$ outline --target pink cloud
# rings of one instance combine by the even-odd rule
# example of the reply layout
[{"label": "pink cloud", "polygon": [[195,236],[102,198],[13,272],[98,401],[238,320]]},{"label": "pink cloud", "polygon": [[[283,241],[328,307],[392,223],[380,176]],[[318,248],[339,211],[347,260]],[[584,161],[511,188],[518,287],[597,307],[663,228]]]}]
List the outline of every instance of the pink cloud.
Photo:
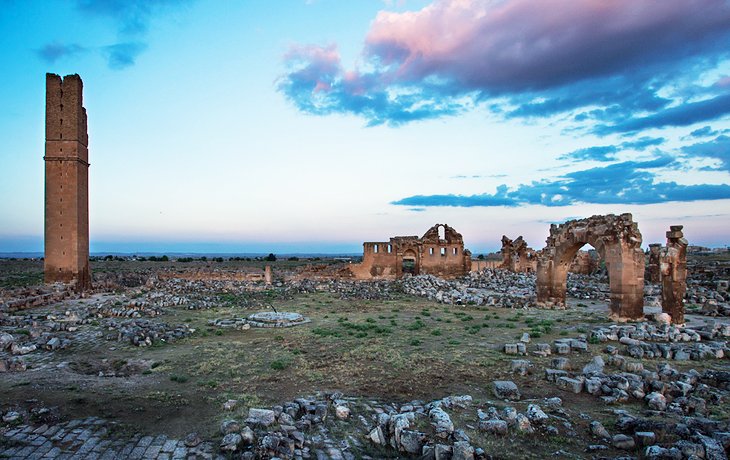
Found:
[{"label": "pink cloud", "polygon": [[394,71],[398,79],[405,81],[417,81],[430,76],[451,78],[467,87],[497,91],[547,88],[583,79],[619,73],[629,68],[672,59],[697,52],[699,43],[707,43],[730,29],[730,3],[724,0],[668,0],[656,1],[634,0],[514,0],[494,2],[475,0],[438,0],[418,11],[401,13],[379,12],[366,38],[366,53]]}]

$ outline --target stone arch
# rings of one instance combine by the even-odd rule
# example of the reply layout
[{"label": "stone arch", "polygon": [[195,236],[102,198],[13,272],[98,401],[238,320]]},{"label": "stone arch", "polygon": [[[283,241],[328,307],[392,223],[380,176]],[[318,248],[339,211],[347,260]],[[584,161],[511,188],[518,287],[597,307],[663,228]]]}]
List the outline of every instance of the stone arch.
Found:
[{"label": "stone arch", "polygon": [[592,216],[586,219],[572,220],[559,225],[551,225],[546,247],[537,253],[537,303],[541,306],[553,308],[565,308],[567,274],[572,260],[580,248],[587,244],[592,245],[604,260],[608,271],[610,288],[610,317],[615,320],[643,320],[644,253],[641,248],[642,236],[630,213],[619,215]]}]

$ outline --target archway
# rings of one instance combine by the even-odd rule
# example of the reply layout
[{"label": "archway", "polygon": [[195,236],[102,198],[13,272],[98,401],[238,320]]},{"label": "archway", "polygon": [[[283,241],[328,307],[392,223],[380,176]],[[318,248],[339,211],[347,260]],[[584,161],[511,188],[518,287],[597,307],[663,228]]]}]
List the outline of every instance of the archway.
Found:
[{"label": "archway", "polygon": [[634,320],[643,319],[644,253],[641,248],[642,235],[629,213],[620,215],[593,216],[587,219],[573,220],[560,225],[551,225],[546,247],[537,254],[537,301],[540,306],[555,308],[565,308],[567,275],[571,262],[580,248],[587,244],[593,246],[605,262],[609,277],[610,293],[610,317],[615,320]]}]

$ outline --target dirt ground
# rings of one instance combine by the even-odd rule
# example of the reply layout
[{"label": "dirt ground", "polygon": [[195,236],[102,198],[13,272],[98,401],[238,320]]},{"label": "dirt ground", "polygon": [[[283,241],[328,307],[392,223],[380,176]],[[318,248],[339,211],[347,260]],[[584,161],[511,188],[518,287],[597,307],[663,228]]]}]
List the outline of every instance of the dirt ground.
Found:
[{"label": "dirt ground", "polygon": [[[2,406],[39,404],[58,407],[63,420],[92,415],[119,421],[137,431],[163,433],[176,438],[193,431],[213,437],[223,417],[245,417],[249,407],[267,407],[324,390],[339,391],[347,395],[394,402],[429,401],[451,395],[470,394],[477,404],[493,399],[490,383],[495,380],[514,380],[522,392],[524,401],[559,395],[570,410],[610,423],[609,410],[589,395],[561,392],[541,374],[552,357],[529,356],[538,371],[523,378],[510,373],[510,360],[517,358],[502,353],[504,343],[517,341],[527,331],[534,342],[552,343],[554,339],[585,334],[595,325],[608,324],[606,303],[572,301],[567,311],[530,309],[520,310],[472,306],[449,306],[401,294],[390,300],[348,300],[328,292],[303,293],[286,298],[272,294],[271,305],[278,311],[297,312],[311,319],[310,323],[289,328],[236,330],[211,327],[208,320],[245,317],[262,309],[232,302],[222,291],[220,305],[205,310],[189,310],[184,306],[164,308],[164,314],[153,320],[174,324],[186,324],[196,330],[190,337],[144,348],[105,339],[102,325],[92,323],[79,327],[79,338],[67,349],[54,352],[39,351],[27,356],[29,368],[26,372],[3,374],[0,380],[0,398]],[[509,446],[515,457],[537,455],[544,449],[582,452],[585,444],[567,438],[544,440],[532,437],[519,446]],[[63,311],[81,303],[92,304],[108,293],[19,312],[21,316]],[[34,277],[39,266],[20,261],[12,271],[4,261],[4,280]],[[600,354],[605,345],[590,344],[588,353],[570,356],[573,367],[579,369],[594,355]],[[221,411],[222,404],[232,398],[241,402],[233,414]],[[714,409],[719,416],[730,413],[727,403]],[[493,438],[482,441],[498,449],[500,441]],[[691,320],[702,324],[708,318],[692,316]],[[703,367],[727,365],[719,361]],[[644,360],[648,369],[652,361]]]}]

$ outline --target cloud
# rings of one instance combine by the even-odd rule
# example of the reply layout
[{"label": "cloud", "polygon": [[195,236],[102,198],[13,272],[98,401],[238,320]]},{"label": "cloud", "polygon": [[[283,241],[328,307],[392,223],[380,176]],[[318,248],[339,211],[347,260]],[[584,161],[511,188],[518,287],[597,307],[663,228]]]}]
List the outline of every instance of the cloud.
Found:
[{"label": "cloud", "polygon": [[654,128],[685,126],[700,122],[710,121],[730,114],[730,93],[702,101],[686,103],[659,111],[649,116],[632,118],[612,125],[598,125],[594,131],[599,134],[607,134],[615,132],[635,132],[640,130]]},{"label": "cloud", "polygon": [[167,8],[181,6],[179,5],[190,3],[191,0],[76,0],[77,6],[82,12],[92,15],[110,18],[118,24],[119,33],[130,36],[135,36],[146,33],[148,29],[150,21],[153,15]]},{"label": "cloud", "polygon": [[155,15],[166,13],[176,7],[190,3],[194,0],[76,0],[77,8],[87,15],[109,19],[116,24],[119,42],[111,45],[100,47],[101,52],[106,58],[110,69],[117,70],[124,69],[134,65],[138,56],[147,49],[146,38],[150,23]]},{"label": "cloud", "polygon": [[131,42],[129,43],[120,43],[105,47],[104,49],[108,62],[109,67],[114,70],[121,70],[135,64],[137,58],[147,47],[146,43],[136,42]]},{"label": "cloud", "polygon": [[557,159],[561,160],[588,161],[610,162],[616,159],[616,154],[624,150],[630,150],[643,151],[650,147],[660,145],[664,143],[667,139],[648,137],[646,136],[633,141],[626,141],[618,145],[599,146],[595,146],[576,150],[563,155]]},{"label": "cloud", "polygon": [[463,103],[440,98],[435,94],[429,97],[426,90],[402,88],[396,90],[383,85],[377,74],[347,72],[342,67],[339,53],[335,44],[322,47],[312,46],[295,46],[284,56],[290,71],[277,81],[277,88],[302,111],[317,115],[326,115],[336,113],[345,113],[366,117],[370,126],[386,123],[397,125],[411,121],[457,114],[464,110]]},{"label": "cloud", "polygon": [[622,143],[621,146],[624,149],[630,149],[639,151],[643,151],[650,147],[659,146],[666,142],[666,139],[662,137],[651,137],[645,136],[640,138],[633,141],[627,141]]},{"label": "cloud", "polygon": [[61,58],[68,57],[82,53],[87,49],[77,44],[64,44],[57,42],[46,44],[46,45],[37,51],[38,56],[51,65]]},{"label": "cloud", "polygon": [[557,158],[563,160],[565,159],[582,161],[587,160],[605,162],[615,160],[615,155],[620,149],[616,146],[610,145],[612,146],[597,146],[576,150]]},{"label": "cloud", "polygon": [[[725,0],[665,0],[658,2],[627,0],[586,0],[579,2],[572,0],[509,0],[494,2],[475,0],[437,0],[418,11],[397,12],[379,11],[365,38],[361,68],[343,69],[339,54],[331,55],[327,72],[319,73],[321,55],[337,48],[297,47],[285,57],[287,72],[279,81],[278,89],[302,111],[315,114],[348,113],[365,118],[370,125],[385,123],[396,125],[410,121],[457,114],[481,104],[508,117],[541,117],[578,110],[577,121],[603,120],[606,132],[632,131],[644,125],[679,125],[692,119],[700,121],[721,111],[699,103],[681,114],[688,86],[705,97],[722,93],[724,86],[717,84],[709,88],[696,88],[694,77],[727,58],[730,33],[730,4]],[[644,121],[635,120],[637,114],[651,113]],[[717,104],[725,102],[720,95]]]},{"label": "cloud", "polygon": [[660,156],[654,159],[645,161],[629,161],[568,173],[556,179],[536,181],[511,189],[504,185],[499,186],[494,194],[466,195],[418,195],[404,198],[391,203],[396,205],[417,206],[434,206],[477,207],[540,205],[553,207],[571,205],[580,203],[603,204],[650,204],[674,201],[688,201],[726,199],[730,198],[730,184],[712,184],[682,185],[675,182],[660,182],[656,180],[656,170],[680,167],[674,158],[667,156]]},{"label": "cloud", "polygon": [[714,130],[708,125],[693,131],[688,135],[691,137],[704,137],[716,135],[718,134],[718,131]]},{"label": "cloud", "polygon": [[709,158],[719,160],[720,164],[719,168],[706,168],[709,169],[714,169],[728,171],[730,172],[730,137],[722,134],[711,141],[693,144],[682,148],[682,152],[689,157],[696,158]]}]

